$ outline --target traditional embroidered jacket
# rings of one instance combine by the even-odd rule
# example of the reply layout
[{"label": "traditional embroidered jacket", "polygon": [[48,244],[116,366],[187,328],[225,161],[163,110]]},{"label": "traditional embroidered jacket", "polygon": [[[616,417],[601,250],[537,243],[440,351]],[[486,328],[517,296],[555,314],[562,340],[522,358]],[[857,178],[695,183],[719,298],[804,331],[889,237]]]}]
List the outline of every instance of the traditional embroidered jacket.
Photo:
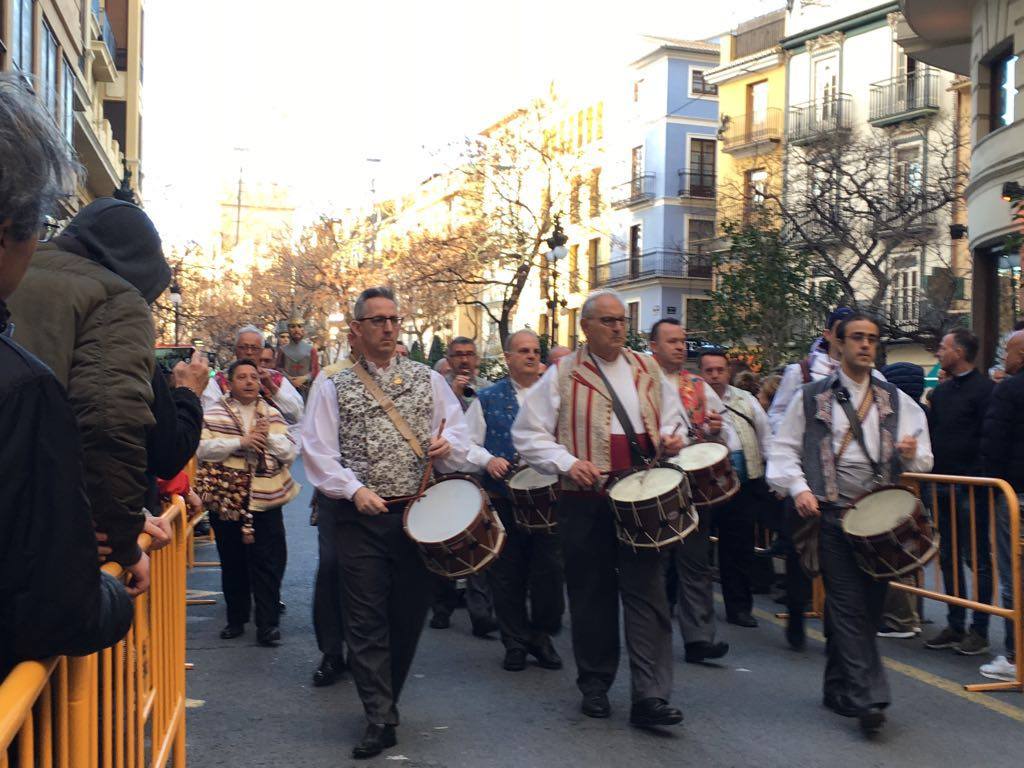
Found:
[{"label": "traditional embroidered jacket", "polygon": [[738,411],[742,416],[731,414],[731,423],[742,446],[748,479],[753,480],[764,476],[764,458],[761,451],[760,444],[756,430],[752,424],[754,417],[751,402],[744,396],[746,392],[730,385],[730,399],[727,406]]},{"label": "traditional embroidered jacket", "polygon": [[[329,377],[337,391],[340,418],[338,437],[341,465],[352,470],[362,483],[382,497],[390,498],[416,494],[426,467],[426,459],[419,459],[394,425],[388,415],[363,385],[353,367]],[[376,378],[376,382],[394,403],[425,451],[431,440],[430,430],[434,401],[429,367],[399,355],[384,376]]]},{"label": "traditional embroidered jacket", "polygon": [[707,417],[707,400],[706,389],[707,385],[703,378],[684,370],[680,370],[678,377],[678,389],[682,404],[690,421],[694,428],[702,427]]},{"label": "traditional embroidered jacket", "polygon": [[[299,494],[300,487],[292,478],[287,467],[268,451],[261,458],[254,466],[250,466],[249,452],[241,449],[219,463],[231,469],[252,470],[250,511],[261,511],[280,507],[292,500]],[[240,426],[242,418],[238,403],[229,396],[205,408],[202,440],[233,438],[239,438],[244,436]],[[256,404],[256,417],[268,419],[270,435],[288,435],[288,426],[279,411],[261,397]]]}]

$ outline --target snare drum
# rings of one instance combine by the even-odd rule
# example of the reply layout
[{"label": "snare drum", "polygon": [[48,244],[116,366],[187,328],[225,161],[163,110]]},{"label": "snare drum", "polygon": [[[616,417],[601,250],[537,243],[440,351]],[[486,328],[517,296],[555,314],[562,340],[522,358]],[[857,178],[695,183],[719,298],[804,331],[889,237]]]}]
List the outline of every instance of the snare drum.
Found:
[{"label": "snare drum", "polygon": [[715,506],[728,500],[740,490],[740,483],[729,457],[728,447],[723,444],[715,442],[699,442],[685,447],[669,461],[683,470],[687,475],[695,506],[699,508]]},{"label": "snare drum", "polygon": [[514,518],[517,525],[525,530],[551,533],[557,525],[554,508],[558,498],[559,480],[557,476],[543,474],[529,467],[523,467],[511,473],[505,482],[511,499]]},{"label": "snare drum", "polygon": [[663,464],[647,469],[633,469],[611,481],[607,489],[616,519],[619,540],[635,549],[661,549],[677,543],[698,527],[698,517],[690,502],[689,486],[686,475],[675,466]]},{"label": "snare drum", "polygon": [[403,526],[407,535],[418,546],[428,569],[440,575],[453,579],[481,572],[495,560],[501,552],[506,536],[503,525],[491,507],[486,493],[474,477],[467,475],[448,475],[438,480],[425,490],[423,495],[409,504],[404,513]]},{"label": "snare drum", "polygon": [[864,495],[845,512],[842,521],[843,531],[855,550],[856,558],[861,569],[877,580],[887,580],[901,577],[923,567],[937,554],[939,547],[938,535],[934,530],[921,502],[910,490],[897,486],[887,486]]}]

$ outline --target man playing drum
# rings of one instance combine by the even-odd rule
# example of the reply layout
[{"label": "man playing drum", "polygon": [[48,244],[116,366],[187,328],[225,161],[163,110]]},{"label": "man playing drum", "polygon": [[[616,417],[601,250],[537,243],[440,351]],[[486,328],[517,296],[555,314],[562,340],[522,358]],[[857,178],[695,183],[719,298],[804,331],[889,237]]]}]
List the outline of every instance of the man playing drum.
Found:
[{"label": "man playing drum", "polygon": [[862,730],[871,734],[882,727],[891,696],[874,635],[880,623],[887,582],[873,579],[859,567],[852,545],[841,528],[841,516],[860,496],[878,487],[898,482],[901,472],[928,472],[933,462],[925,414],[909,397],[890,384],[871,377],[879,339],[879,325],[865,314],[853,313],[837,327],[834,341],[840,354],[840,370],[821,380],[805,385],[789,405],[769,452],[767,480],[775,490],[792,496],[802,518],[820,518],[820,564],[827,594],[825,613],[827,663],[825,672],[823,704],[840,715],[859,718]]},{"label": "man playing drum", "polygon": [[[525,670],[527,653],[535,657],[542,668],[561,669],[562,662],[551,641],[550,633],[559,626],[564,605],[562,571],[557,533],[527,530],[517,525],[508,493],[503,482],[515,468],[516,460],[511,428],[526,392],[539,380],[540,340],[532,330],[522,330],[508,337],[504,348],[510,376],[479,392],[465,415],[471,443],[467,453],[472,470],[484,472],[484,484],[507,532],[507,540],[502,554],[487,571],[502,641],[506,650],[503,665],[507,671]],[[532,615],[527,614],[527,593]]]},{"label": "man playing drum", "polygon": [[546,371],[541,381],[528,391],[511,433],[516,451],[539,473],[562,475],[562,491],[558,506],[558,529],[562,541],[571,616],[573,647],[584,715],[601,718],[611,715],[607,692],[615,678],[619,657],[619,592],[622,602],[632,682],[631,723],[640,727],[680,723],[683,713],[668,704],[672,686],[672,629],[663,576],[665,553],[656,549],[637,550],[618,544],[610,500],[601,493],[607,474],[641,464],[641,453],[675,455],[685,442],[676,432],[684,419],[677,395],[649,361],[624,347],[627,321],[623,302],[616,292],[604,290],[590,294],[580,313],[588,344]]},{"label": "man playing drum", "polygon": [[350,668],[369,722],[363,740],[352,750],[355,758],[368,758],[397,743],[395,728],[399,722],[397,702],[410,667],[430,601],[431,580],[414,542],[404,534],[402,515],[409,497],[417,494],[428,462],[433,461],[439,471],[455,471],[465,462],[466,438],[462,409],[444,379],[425,366],[395,354],[396,338],[401,326],[393,293],[385,287],[365,289],[355,302],[351,325],[363,356],[353,368],[318,380],[311,391],[303,433],[305,474],[318,490],[318,515],[334,515]]},{"label": "man playing drum", "polygon": [[[716,640],[710,533],[712,515],[710,511],[700,515],[700,527],[672,550],[673,568],[669,568],[669,593],[677,596],[677,618],[685,645],[685,657],[688,662],[695,663],[723,657],[729,651],[729,644]],[[716,392],[702,378],[683,369],[687,355],[685,330],[676,318],[663,318],[653,324],[650,335],[650,346],[662,373],[677,392],[691,429],[699,433],[717,435],[721,431],[723,406]]]}]

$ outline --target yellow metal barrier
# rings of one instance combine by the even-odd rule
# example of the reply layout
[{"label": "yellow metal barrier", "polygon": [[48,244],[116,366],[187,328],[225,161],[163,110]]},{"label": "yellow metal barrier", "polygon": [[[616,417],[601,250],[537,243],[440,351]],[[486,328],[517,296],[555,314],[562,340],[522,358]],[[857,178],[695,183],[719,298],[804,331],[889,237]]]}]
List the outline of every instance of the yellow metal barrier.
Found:
[{"label": "yellow metal barrier", "polygon": [[[172,764],[177,768],[185,766],[185,619],[186,555],[188,521],[183,500],[175,496],[162,515],[172,525],[172,542],[151,555],[151,589],[135,601],[135,619],[127,636],[113,647],[87,657],[68,657],[18,664],[0,684],[0,767],[123,768],[160,767]],[[122,570],[114,563],[103,569],[118,577]],[[139,538],[144,549],[149,547],[149,536]]]}]

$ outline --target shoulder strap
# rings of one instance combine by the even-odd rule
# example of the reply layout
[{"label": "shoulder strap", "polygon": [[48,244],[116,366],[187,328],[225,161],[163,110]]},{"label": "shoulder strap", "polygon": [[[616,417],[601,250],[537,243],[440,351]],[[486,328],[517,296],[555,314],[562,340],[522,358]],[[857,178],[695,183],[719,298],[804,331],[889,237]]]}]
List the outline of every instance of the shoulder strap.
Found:
[{"label": "shoulder strap", "polygon": [[723,401],[723,404],[726,409],[740,417],[747,422],[750,427],[754,430],[756,435],[756,427],[754,421],[749,417],[745,414],[730,406]]},{"label": "shoulder strap", "polygon": [[632,464],[637,467],[645,464],[648,458],[641,447],[631,421],[622,404],[598,362],[591,355],[591,359],[601,379],[608,391],[611,401],[613,411],[623,429],[630,449]]},{"label": "shoulder strap", "polygon": [[805,384],[810,383],[812,379],[810,368],[809,358],[805,357],[798,362],[801,371],[802,381]]},{"label": "shoulder strap", "polygon": [[840,404],[850,424],[849,430],[844,437],[836,457],[837,461],[842,456],[852,437],[856,439],[869,462],[876,477],[882,476],[882,464],[873,459],[866,445],[862,427],[862,420],[866,417],[874,398],[874,393],[869,381],[868,389],[863,400],[858,409],[854,410],[848,390],[840,385],[835,389],[836,399]]},{"label": "shoulder strap", "polygon": [[411,428],[398,410],[395,404],[377,384],[359,361],[353,365],[353,370],[371,396],[377,401],[398,431],[410,446],[417,458],[424,459],[426,454]]}]

